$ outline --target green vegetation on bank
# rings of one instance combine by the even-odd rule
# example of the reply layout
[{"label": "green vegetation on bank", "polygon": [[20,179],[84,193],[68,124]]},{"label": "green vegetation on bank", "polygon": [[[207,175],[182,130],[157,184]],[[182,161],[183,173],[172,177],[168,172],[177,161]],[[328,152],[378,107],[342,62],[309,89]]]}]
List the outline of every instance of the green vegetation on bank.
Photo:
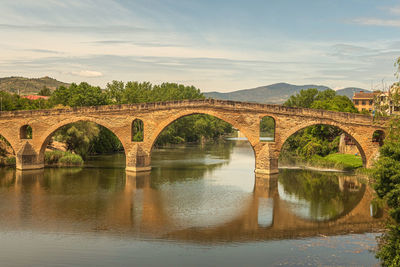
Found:
[{"label": "green vegetation on bank", "polygon": [[363,162],[362,161],[361,156],[356,156],[351,154],[347,154],[333,153],[335,154],[330,154],[324,157],[317,155],[312,156],[310,162],[309,160],[309,164],[314,165],[320,167],[330,168],[340,170],[347,170],[345,171],[353,170],[359,168],[363,166]]},{"label": "green vegetation on bank", "polygon": [[337,153],[329,154],[323,157],[319,155],[313,155],[309,157],[301,157],[286,153],[286,154],[282,155],[281,164],[285,165],[289,165],[320,168],[332,169],[336,170],[347,171],[351,171],[362,167],[363,165],[361,156],[357,156],[352,154],[345,154]]},{"label": "green vegetation on bank", "polygon": [[[400,266],[400,128],[400,116],[394,116],[391,119],[388,131],[383,145],[380,150],[380,154],[379,159],[375,162],[372,174],[372,178],[374,179],[374,187],[378,197],[386,202],[389,208],[389,212],[391,219],[387,225],[387,231],[380,237],[378,251],[376,256],[380,259],[382,266],[391,267]],[[397,77],[399,77],[400,71],[400,56],[397,60],[395,65],[397,69]],[[398,91],[393,99],[399,99]]]},{"label": "green vegetation on bank", "polygon": [[384,144],[380,150],[380,156],[374,166],[372,177],[374,180],[374,187],[378,197],[386,201],[386,202],[389,207],[389,212],[391,219],[388,223],[387,230],[379,240],[379,250],[376,256],[381,260],[382,266],[400,266],[400,129],[398,128],[400,124],[400,117],[394,117],[391,121],[389,133],[385,140]]},{"label": "green vegetation on bank", "polygon": [[4,157],[6,156],[0,156],[0,167],[15,166],[16,162],[16,158],[13,156]]},{"label": "green vegetation on bank", "polygon": [[46,151],[45,154],[45,164],[49,165],[68,166],[79,166],[83,164],[83,160],[81,156],[67,151],[63,151],[56,150],[52,151]]},{"label": "green vegetation on bank", "polygon": [[[283,146],[281,154],[281,161],[285,158],[295,158],[291,161],[302,162],[309,166],[331,168],[346,170],[354,169],[362,166],[362,162],[360,158],[353,155],[338,154],[340,137],[343,131],[336,127],[328,125],[312,125],[301,130],[289,137]],[[319,91],[316,89],[302,90],[297,94],[290,97],[283,105],[291,107],[296,107],[311,108],[355,113],[358,112],[350,99],[345,96],[337,95],[335,91],[331,90]]]}]

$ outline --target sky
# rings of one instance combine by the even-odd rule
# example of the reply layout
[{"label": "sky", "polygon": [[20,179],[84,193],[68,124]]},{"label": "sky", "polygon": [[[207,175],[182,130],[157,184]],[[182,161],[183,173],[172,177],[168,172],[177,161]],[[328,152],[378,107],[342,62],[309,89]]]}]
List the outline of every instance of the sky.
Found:
[{"label": "sky", "polygon": [[366,89],[381,89],[390,85],[396,80],[394,62],[400,55],[400,1],[384,0],[259,0],[75,0],[0,0],[0,77],[16,76],[35,77],[49,76],[65,82],[86,82],[103,87],[112,80],[127,81],[149,81],[155,84],[173,82],[196,86],[203,91],[215,91],[226,92],[283,82],[300,85],[309,84],[325,85],[335,89],[347,87],[360,87]]}]

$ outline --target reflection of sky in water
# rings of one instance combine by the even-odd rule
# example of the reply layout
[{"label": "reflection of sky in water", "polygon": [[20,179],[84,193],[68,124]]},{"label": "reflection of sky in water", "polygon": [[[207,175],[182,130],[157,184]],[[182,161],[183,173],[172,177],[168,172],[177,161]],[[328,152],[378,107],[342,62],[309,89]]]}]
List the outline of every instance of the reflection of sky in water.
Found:
[{"label": "reflection of sky in water", "polygon": [[273,221],[273,208],[274,200],[270,198],[259,198],[258,201],[259,201],[258,212],[258,225],[261,227],[267,227],[272,225]]},{"label": "reflection of sky in water", "polygon": [[297,215],[303,218],[311,219],[325,219],[323,218],[312,218],[311,211],[310,206],[311,208],[310,202],[306,201],[307,200],[302,199],[295,195],[287,194],[284,189],[284,186],[280,183],[278,183],[278,190],[280,199],[287,202],[289,208]]},{"label": "reflection of sky in water", "polygon": [[210,165],[219,162],[226,162],[225,168],[217,168],[209,172],[205,172],[203,178],[198,180],[185,180],[177,182],[163,184],[160,190],[164,200],[166,212],[183,226],[203,227],[219,225],[234,219],[242,214],[250,203],[254,186],[254,159],[253,152],[248,142],[244,143],[234,147],[233,152],[229,161],[220,158],[214,155],[206,154],[205,158],[183,159],[185,163],[201,161],[205,165]]},{"label": "reflection of sky in water", "polygon": [[[230,138],[226,138],[226,140],[230,140],[237,141],[235,140],[239,141],[242,141],[249,140],[245,137],[228,137]],[[260,137],[260,140],[263,141],[274,141],[274,138],[272,137]]]}]

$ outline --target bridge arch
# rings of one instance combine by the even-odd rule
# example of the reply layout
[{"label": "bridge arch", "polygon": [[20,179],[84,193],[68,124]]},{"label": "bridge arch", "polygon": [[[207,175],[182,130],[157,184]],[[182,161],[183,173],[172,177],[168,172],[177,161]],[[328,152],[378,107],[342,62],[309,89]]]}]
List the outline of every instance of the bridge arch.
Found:
[{"label": "bridge arch", "polygon": [[[292,128],[287,131],[282,130],[280,131],[285,133],[281,135],[281,141],[277,145],[278,157],[280,156],[281,152],[283,146],[289,138],[298,132],[311,126],[322,125],[327,125],[336,127],[342,131],[350,137],[351,137],[360,153],[363,163],[364,167],[367,166],[368,157],[367,156],[365,144],[361,140],[360,136],[358,134],[354,133],[352,129],[338,123],[330,121],[312,121],[301,124],[300,126]],[[368,132],[364,134],[369,135]],[[370,138],[367,139],[370,140]]]},{"label": "bridge arch", "polygon": [[120,141],[124,149],[125,155],[127,152],[127,147],[126,136],[121,135],[118,131],[116,131],[113,125],[109,122],[105,120],[88,117],[74,117],[61,121],[58,123],[53,125],[45,130],[41,137],[39,142],[39,146],[38,162],[43,163],[44,161],[44,156],[46,148],[48,145],[55,132],[63,127],[73,123],[82,122],[92,122],[105,128],[112,132]]},{"label": "bridge arch", "polygon": [[150,153],[157,139],[160,135],[162,131],[166,129],[169,125],[178,120],[184,117],[201,114],[209,115],[219,119],[231,125],[235,128],[239,130],[247,139],[251,145],[254,152],[254,146],[258,140],[254,137],[256,133],[252,133],[247,126],[247,125],[240,121],[230,118],[231,116],[222,114],[224,113],[215,112],[211,110],[204,110],[200,111],[192,110],[189,110],[181,112],[167,118],[159,123],[154,131],[149,138],[150,139],[149,144],[148,150]]},{"label": "bridge arch", "polygon": [[[17,149],[18,147],[18,146],[14,141],[13,143],[15,136],[14,137],[9,135],[5,130],[4,132],[0,132],[0,138],[2,137],[9,145],[11,148],[15,156],[18,151]],[[19,136],[18,137],[19,139]]]}]

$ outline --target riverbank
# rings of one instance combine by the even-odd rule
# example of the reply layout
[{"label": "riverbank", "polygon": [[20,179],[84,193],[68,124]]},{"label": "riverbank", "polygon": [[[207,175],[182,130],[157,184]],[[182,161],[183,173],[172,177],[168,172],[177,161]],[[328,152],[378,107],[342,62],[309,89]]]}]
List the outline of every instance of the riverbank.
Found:
[{"label": "riverbank", "polygon": [[334,153],[335,154],[330,154],[324,157],[319,156],[315,155],[309,158],[304,158],[286,154],[281,156],[280,161],[280,165],[287,167],[296,166],[304,168],[315,169],[323,169],[335,171],[353,171],[363,167],[363,165],[361,157],[350,154],[346,154]]},{"label": "riverbank", "polygon": [[7,157],[3,156],[1,156],[0,159],[0,167],[8,167],[15,166],[16,164],[16,158],[12,156]]}]

